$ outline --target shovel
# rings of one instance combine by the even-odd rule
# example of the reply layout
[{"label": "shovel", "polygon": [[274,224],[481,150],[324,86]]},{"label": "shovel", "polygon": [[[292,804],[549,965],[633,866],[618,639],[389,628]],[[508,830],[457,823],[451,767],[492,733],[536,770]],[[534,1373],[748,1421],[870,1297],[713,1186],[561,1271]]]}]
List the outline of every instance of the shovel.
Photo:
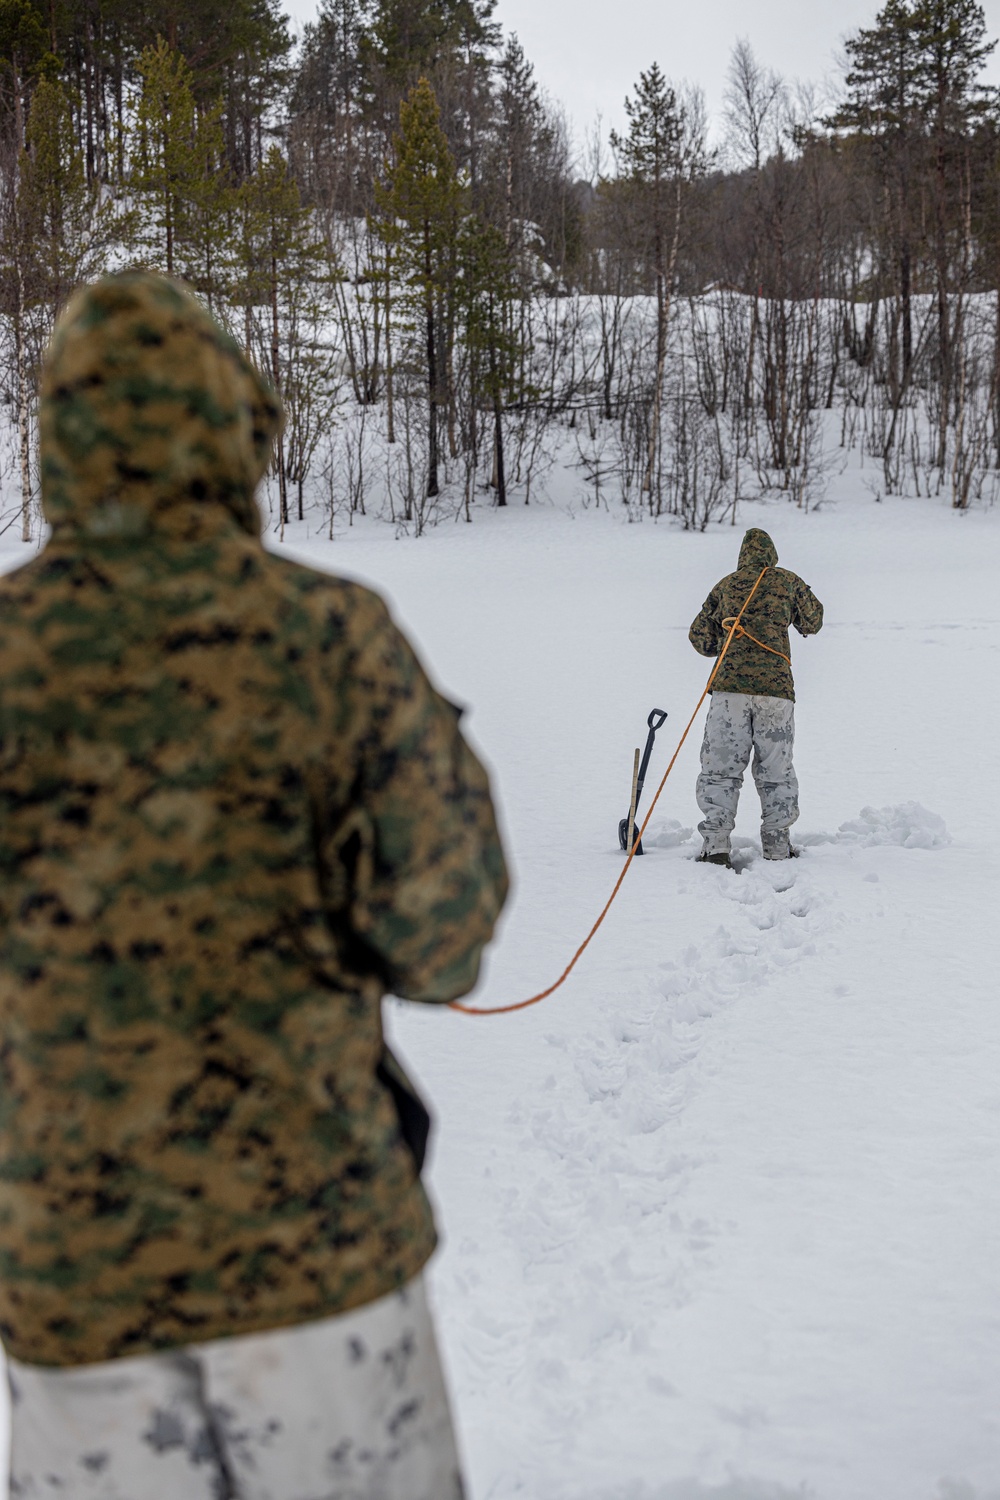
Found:
[{"label": "shovel", "polygon": [[635,855],[643,855],[641,840],[636,843],[635,835],[636,825],[636,813],[653,747],[655,735],[665,722],[668,716],[666,711],[655,709],[650,714],[647,721],[649,732],[640,765],[640,751],[636,748],[634,758],[632,792],[629,814],[620,821],[618,830],[620,847],[627,854],[635,844]]}]

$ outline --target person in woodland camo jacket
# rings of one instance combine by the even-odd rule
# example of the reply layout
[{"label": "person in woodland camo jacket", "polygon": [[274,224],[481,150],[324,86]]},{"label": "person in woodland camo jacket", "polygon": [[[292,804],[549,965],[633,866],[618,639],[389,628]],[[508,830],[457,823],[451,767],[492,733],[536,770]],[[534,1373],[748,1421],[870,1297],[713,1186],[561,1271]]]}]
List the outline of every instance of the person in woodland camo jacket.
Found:
[{"label": "person in woodland camo jacket", "polygon": [[142,1500],[456,1500],[462,1483],[421,1275],[436,1239],[419,1173],[427,1115],[382,1040],[382,994],[442,1003],[470,990],[508,886],[486,775],[378,596],[265,553],[254,495],[281,418],[278,403],[230,339],[177,283],[127,272],[82,291],[61,318],[45,364],[40,415],[43,505],[52,536],[41,555],[0,584],[0,1324],[12,1389],[11,1495]]},{"label": "person in woodland camo jacket", "polygon": [[698,828],[704,840],[700,860],[730,867],[730,844],[744,772],[753,754],[753,774],[762,807],[762,853],[767,860],[781,860],[794,855],[788,831],[799,815],[798,784],[793,765],[794,733],[794,689],[790,659],[789,626],[808,637],[822,628],[823,607],[801,577],[777,565],[777,551],[768,533],[753,527],[745,533],[737,569],[714,587],[691,627],[688,639],[703,656],[719,657],[729,632],[726,622],[736,618],[760,580],[713,683],[696,792],[703,819]]}]

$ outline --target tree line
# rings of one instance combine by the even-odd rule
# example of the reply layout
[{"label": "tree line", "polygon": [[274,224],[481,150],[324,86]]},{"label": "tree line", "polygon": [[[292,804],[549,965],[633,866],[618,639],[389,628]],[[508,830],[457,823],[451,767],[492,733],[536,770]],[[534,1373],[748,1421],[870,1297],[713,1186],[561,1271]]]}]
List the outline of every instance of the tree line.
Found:
[{"label": "tree line", "polygon": [[735,512],[739,499],[777,488],[806,505],[821,491],[833,410],[843,446],[864,446],[885,492],[945,490],[960,507],[986,491],[1000,471],[1000,104],[981,79],[993,47],[978,0],[891,0],[849,40],[837,98],[827,101],[778,77],[740,40],[731,54],[721,145],[711,142],[701,96],[673,85],[653,61],[625,101],[625,128],[576,149],[516,37],[502,35],[491,0],[324,0],[297,47],[275,0],[0,0],[0,392],[11,416],[11,469],[24,536],[31,536],[35,488],[34,409],[40,357],[56,314],[74,287],[106,267],[143,263],[185,278],[269,374],[289,412],[272,475],[276,524],[321,503],[330,518],[381,508],[404,529],[531,493],[555,458],[576,466],[592,500],[702,526]]}]

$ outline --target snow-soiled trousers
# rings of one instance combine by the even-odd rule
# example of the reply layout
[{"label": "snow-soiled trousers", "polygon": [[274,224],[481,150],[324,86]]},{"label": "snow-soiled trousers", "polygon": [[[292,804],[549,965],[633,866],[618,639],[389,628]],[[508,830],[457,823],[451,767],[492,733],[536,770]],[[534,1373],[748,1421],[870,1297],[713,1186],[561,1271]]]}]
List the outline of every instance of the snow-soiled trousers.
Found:
[{"label": "snow-soiled trousers", "polygon": [[12,1406],[11,1496],[23,1500],[58,1497],[62,1500],[460,1500],[463,1493],[448,1403],[421,1277],[399,1292],[332,1319],[93,1365],[54,1369],[8,1361]]},{"label": "snow-soiled trousers", "polygon": [[761,836],[765,857],[785,857],[788,852],[788,830],[799,816],[797,780],[793,765],[794,729],[794,702],[779,697],[713,692],[701,752],[701,773],[697,782],[697,800],[704,817],[699,826],[705,855],[728,853],[745,769],[753,755],[752,772],[760,799],[762,813]]}]

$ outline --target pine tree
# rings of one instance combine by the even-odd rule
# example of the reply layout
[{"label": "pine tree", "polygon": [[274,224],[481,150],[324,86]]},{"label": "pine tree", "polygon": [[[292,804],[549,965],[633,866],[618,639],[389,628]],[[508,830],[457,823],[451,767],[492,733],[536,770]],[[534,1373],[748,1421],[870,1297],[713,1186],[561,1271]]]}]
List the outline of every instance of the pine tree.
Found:
[{"label": "pine tree", "polygon": [[199,110],[220,103],[228,170],[241,180],[260,159],[262,134],[259,115],[274,115],[288,84],[291,40],[280,0],[31,0],[62,68],[61,77],[74,96],[78,141],[84,151],[88,179],[122,184],[127,173],[122,140],[141,53],[162,38],[171,49],[183,55],[189,65],[194,96]]},{"label": "pine tree", "polygon": [[[287,411],[287,433],[278,437],[275,460],[279,492],[279,517],[282,530],[289,519],[288,490],[290,452],[293,478],[298,486],[299,516],[302,517],[302,488],[315,445],[314,425],[329,408],[330,362],[319,347],[322,328],[332,315],[332,294],[339,272],[316,234],[288,164],[278,148],[272,145],[258,169],[240,188],[237,203],[238,236],[235,245],[236,299],[244,304],[247,353],[260,358]],[[254,308],[265,308],[265,323],[255,325]]]},{"label": "pine tree", "polygon": [[[996,102],[996,91],[983,88],[977,81],[997,43],[985,41],[986,23],[982,5],[976,0],[917,0],[911,15],[917,42],[916,82],[919,104],[929,138],[932,161],[931,175],[934,218],[933,249],[937,311],[938,357],[941,391],[937,464],[943,471],[947,456],[947,436],[959,351],[961,306],[952,311],[950,294],[953,264],[959,267],[960,282],[967,278],[970,259],[971,180],[970,135]],[[960,232],[963,247],[959,255],[953,255],[950,230],[953,223],[965,226]]]},{"label": "pine tree", "polygon": [[379,0],[369,32],[369,50],[386,75],[402,84],[410,83],[419,73],[425,75],[472,50],[482,51],[496,45],[497,29],[492,19],[496,0]]},{"label": "pine tree", "polygon": [[989,114],[996,104],[996,90],[981,85],[978,80],[998,41],[986,41],[986,21],[983,7],[979,0],[916,0],[911,13],[911,23],[915,38],[917,55],[914,73],[919,107],[934,138],[963,137]]},{"label": "pine tree", "polygon": [[196,146],[197,120],[191,72],[183,57],[162,39],[144,49],[138,64],[141,88],[132,141],[129,179],[140,213],[139,244],[154,264],[173,274],[187,198],[198,177],[198,154]]},{"label": "pine tree", "polygon": [[[913,362],[912,308],[914,241],[924,238],[933,268],[937,321],[937,361],[941,392],[937,461],[944,468],[959,312],[953,312],[951,294],[956,265],[967,275],[970,260],[971,176],[971,137],[995,108],[995,92],[980,85],[979,77],[996,44],[986,40],[985,16],[979,0],[888,0],[872,27],[863,29],[845,45],[851,64],[844,103],[828,123],[868,141],[892,202],[890,228],[897,271],[902,323],[902,369],[894,381],[894,404],[898,407],[909,384]],[[956,227],[962,248],[955,254]]]},{"label": "pine tree", "polygon": [[[289,64],[292,42],[282,0],[243,0],[235,5],[219,0],[220,8],[228,13],[229,23],[224,32],[225,46],[221,47],[217,73],[208,76],[205,92],[198,97],[219,100],[229,166],[237,181],[241,181],[262,162],[266,152],[265,128],[267,119],[283,109],[293,74]],[[201,15],[204,0],[195,0],[192,10]]]},{"label": "pine tree", "polygon": [[235,190],[225,148],[221,105],[217,104],[198,114],[187,159],[188,177],[180,186],[175,243],[175,256],[180,274],[204,296],[210,311],[216,312],[218,301],[226,296],[230,285],[232,252],[229,244],[235,208]]},{"label": "pine tree", "polygon": [[888,0],[871,28],[863,28],[845,42],[845,51],[850,64],[846,79],[847,96],[834,117],[837,123],[877,136],[896,134],[912,129],[916,117],[917,91],[918,40],[909,0]]},{"label": "pine tree", "polygon": [[913,323],[912,304],[914,217],[913,196],[919,170],[918,41],[909,0],[889,0],[870,29],[862,29],[844,45],[851,64],[846,78],[847,96],[828,124],[858,135],[869,143],[875,169],[886,187],[890,208],[889,224],[902,324],[901,367],[892,373],[895,404],[901,400],[909,385],[913,358]]},{"label": "pine tree", "polygon": [[467,355],[471,405],[474,410],[481,402],[492,412],[494,465],[498,507],[507,506],[507,497],[503,423],[503,410],[508,401],[524,393],[517,391],[523,352],[516,313],[519,296],[517,268],[504,235],[498,228],[472,216],[463,225],[459,243],[460,291],[464,321],[462,342]]},{"label": "pine tree", "polygon": [[372,91],[363,56],[363,47],[371,17],[371,0],[323,0],[316,21],[306,26],[300,53],[300,63],[291,98],[291,152],[300,180],[312,201],[322,204],[325,210],[351,216],[356,215],[359,197],[364,208],[371,205],[367,190],[373,174],[367,161],[365,115],[371,111]]},{"label": "pine tree", "polygon": [[129,133],[130,184],[136,204],[134,243],[146,260],[172,274],[183,276],[205,297],[212,311],[228,289],[227,242],[234,210],[234,192],[225,144],[221,102],[196,102],[194,75],[183,57],[160,39],[155,46],[145,48],[139,60],[141,88],[135,119]]},{"label": "pine tree", "polygon": [[339,269],[329,262],[319,245],[306,246],[317,253],[303,271],[288,281],[283,311],[284,357],[284,382],[283,401],[287,420],[283,436],[288,484],[295,485],[298,519],[304,517],[304,487],[321,440],[330,434],[340,399],[340,385],[334,365],[334,351],[329,342],[335,283],[340,277]]},{"label": "pine tree", "polygon": [[4,255],[9,282],[22,499],[22,539],[30,540],[32,525],[31,439],[40,353],[47,342],[58,309],[78,283],[98,270],[115,224],[112,212],[86,183],[82,156],[73,129],[69,99],[61,84],[43,75],[34,85],[25,131],[25,148],[12,158],[12,170],[5,174]]},{"label": "pine tree", "polygon": [[31,539],[32,501],[32,474],[31,417],[36,391],[36,376],[41,340],[37,317],[38,299],[34,278],[33,244],[29,226],[25,221],[21,174],[26,154],[15,149],[12,139],[0,140],[0,263],[4,296],[4,310],[8,316],[13,345],[13,365],[7,400],[13,401],[16,411],[21,494],[21,537],[26,542]]},{"label": "pine tree", "polygon": [[508,246],[514,244],[516,219],[523,223],[533,217],[531,199],[531,172],[536,145],[546,132],[545,114],[533,68],[516,36],[510,36],[499,65],[496,104],[498,120],[498,143],[502,149],[503,223]]},{"label": "pine tree", "polygon": [[612,132],[611,141],[628,182],[640,200],[641,211],[652,229],[651,256],[656,298],[656,363],[648,447],[647,471],[644,482],[652,506],[673,283],[680,239],[684,185],[706,168],[706,155],[699,123],[691,117],[655,61],[649,71],[641,74],[634,97],[624,101],[630,129],[624,137]]},{"label": "pine tree", "polygon": [[110,244],[129,232],[130,217],[119,212],[96,184],[87,183],[83,151],[74,128],[72,99],[59,81],[44,79],[35,87],[26,129],[27,144],[20,171],[21,216],[36,270],[33,279],[40,299],[49,306],[51,318],[76,286],[100,272]]},{"label": "pine tree", "polygon": [[384,237],[395,246],[394,260],[409,304],[423,323],[428,399],[428,461],[427,498],[439,494],[439,411],[447,396],[447,351],[443,334],[450,320],[450,303],[453,296],[457,238],[464,194],[440,119],[438,103],[428,80],[420,79],[400,108],[400,129],[395,138],[395,164],[378,196]]},{"label": "pine tree", "polygon": [[292,112],[313,111],[318,113],[336,129],[339,122],[352,123],[359,105],[365,102],[368,92],[362,52],[372,22],[373,0],[321,0],[316,20],[306,26],[302,42],[300,62],[292,100]]},{"label": "pine tree", "polygon": [[6,75],[7,93],[12,113],[11,124],[15,149],[19,150],[24,145],[26,121],[32,81],[37,76],[51,75],[56,61],[47,50],[47,36],[37,9],[27,0],[0,0],[0,75]]}]

